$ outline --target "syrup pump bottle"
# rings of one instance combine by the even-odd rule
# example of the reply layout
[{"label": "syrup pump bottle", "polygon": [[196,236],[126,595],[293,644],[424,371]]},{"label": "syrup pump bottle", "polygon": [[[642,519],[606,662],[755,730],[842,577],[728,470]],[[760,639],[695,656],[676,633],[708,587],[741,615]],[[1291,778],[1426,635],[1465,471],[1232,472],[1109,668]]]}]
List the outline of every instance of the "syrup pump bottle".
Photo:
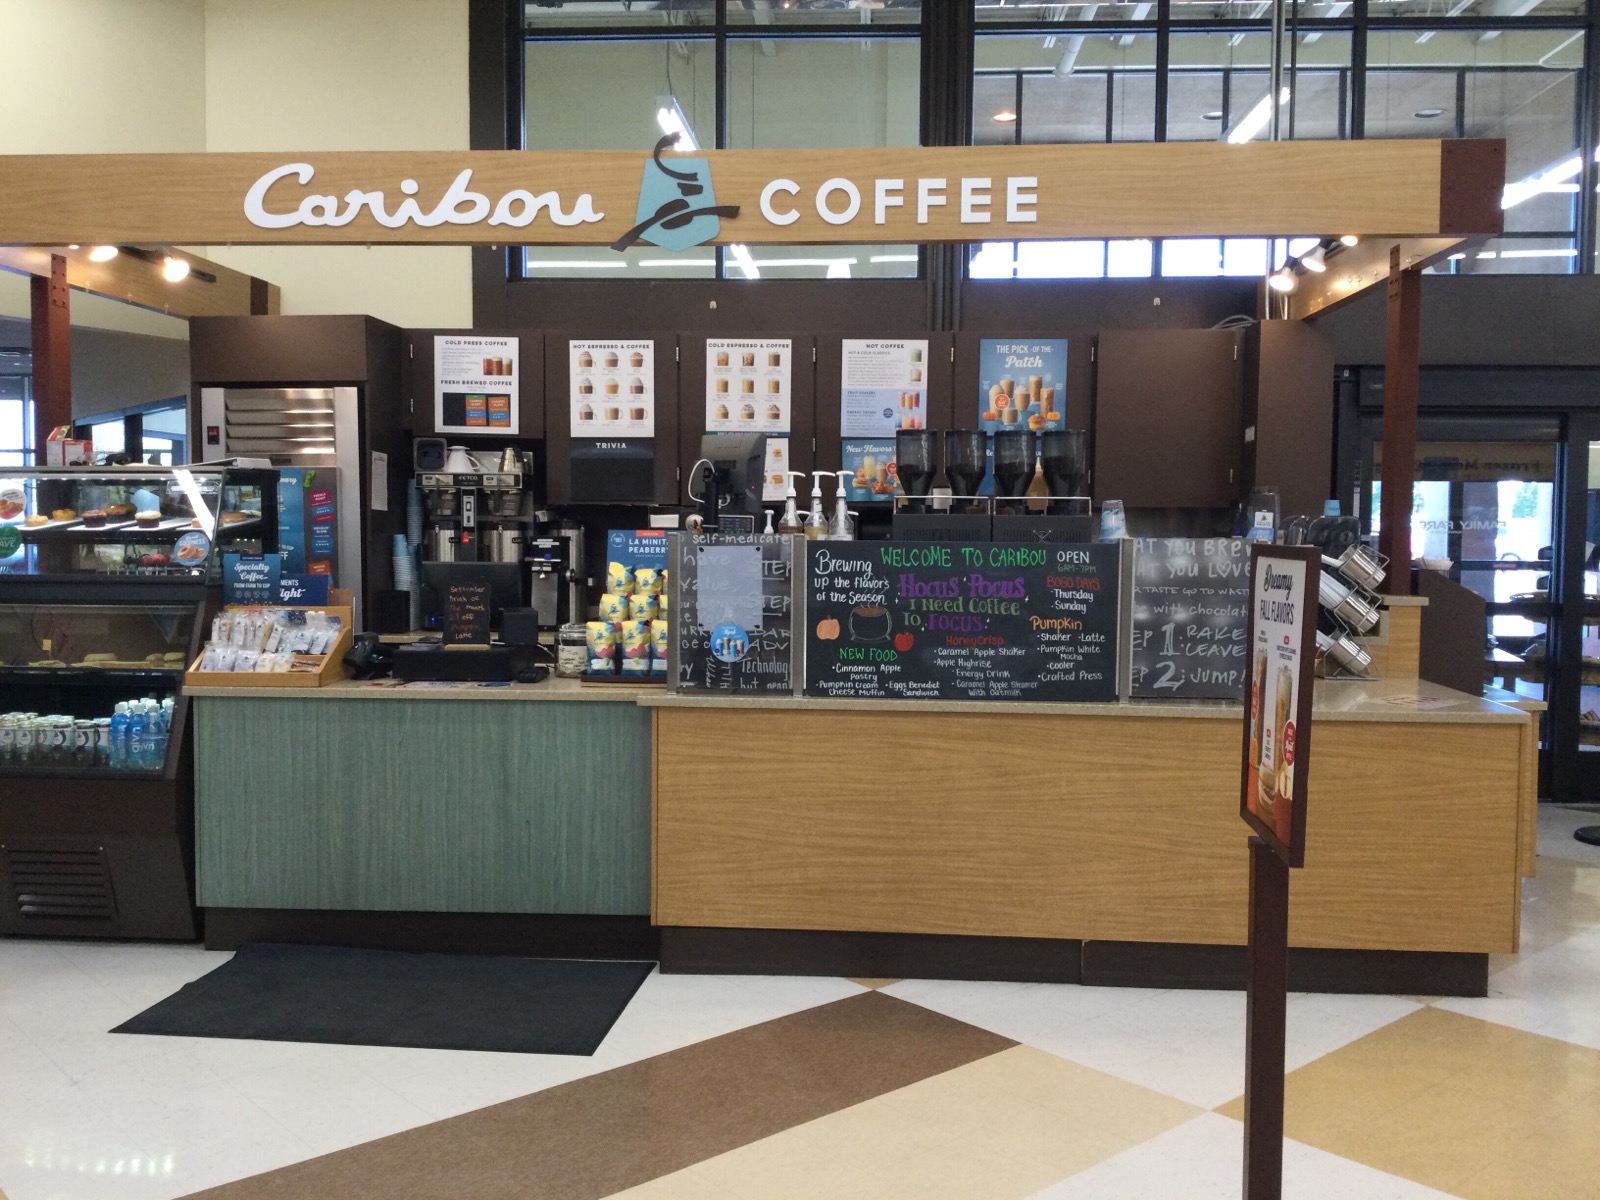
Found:
[{"label": "syrup pump bottle", "polygon": [[813,485],[811,500],[811,508],[805,519],[804,532],[807,540],[826,540],[829,535],[829,526],[824,514],[824,504],[822,492],[821,477],[835,473],[824,471],[812,471]]},{"label": "syrup pump bottle", "polygon": [[804,523],[798,512],[796,490],[794,481],[796,477],[804,478],[804,472],[786,472],[789,478],[783,513],[778,522],[777,530],[778,534],[805,534]]},{"label": "syrup pump bottle", "polygon": [[850,513],[847,508],[846,471],[837,472],[838,485],[836,491],[834,512],[829,524],[827,535],[828,540],[854,540],[854,528]]}]

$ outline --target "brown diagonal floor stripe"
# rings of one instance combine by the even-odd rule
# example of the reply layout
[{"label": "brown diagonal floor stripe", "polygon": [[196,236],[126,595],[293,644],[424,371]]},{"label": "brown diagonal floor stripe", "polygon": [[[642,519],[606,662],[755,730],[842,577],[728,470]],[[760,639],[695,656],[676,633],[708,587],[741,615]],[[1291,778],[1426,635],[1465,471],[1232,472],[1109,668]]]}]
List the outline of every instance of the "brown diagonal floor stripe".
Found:
[{"label": "brown diagonal floor stripe", "polygon": [[1017,1045],[1003,1037],[874,991],[733,1032],[619,1068],[203,1192],[207,1200],[582,1200],[606,1196]]}]

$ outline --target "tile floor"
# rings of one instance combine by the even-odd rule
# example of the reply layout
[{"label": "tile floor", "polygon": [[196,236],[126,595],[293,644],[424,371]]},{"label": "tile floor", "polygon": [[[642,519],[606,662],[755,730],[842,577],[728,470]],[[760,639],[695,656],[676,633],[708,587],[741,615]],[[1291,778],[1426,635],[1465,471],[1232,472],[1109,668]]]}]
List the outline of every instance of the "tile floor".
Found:
[{"label": "tile floor", "polygon": [[[196,947],[0,940],[0,1195],[13,1200],[160,1200],[226,1184],[217,1195],[308,1196],[295,1169],[248,1180],[320,1156],[330,1171],[359,1144],[402,1162],[412,1141],[517,1111],[512,1101],[658,1057],[663,1071],[703,1047],[736,1046],[742,1031],[846,1011],[890,1029],[910,1010],[987,1031],[974,1059],[908,1074],[815,1117],[614,1191],[641,1200],[859,1196],[1220,1199],[1239,1195],[1244,1004],[1242,994],[952,982],[652,975],[593,1059],[110,1035],[105,1031],[226,960]],[[1289,1197],[1374,1200],[1456,1196],[1474,1200],[1600,1196],[1600,850],[1572,842],[1569,831],[1600,816],[1548,808],[1540,812],[1540,875],[1525,886],[1523,953],[1494,961],[1487,999],[1295,995],[1289,1004],[1286,1190]],[[461,1195],[520,1195],[505,1180]]]}]

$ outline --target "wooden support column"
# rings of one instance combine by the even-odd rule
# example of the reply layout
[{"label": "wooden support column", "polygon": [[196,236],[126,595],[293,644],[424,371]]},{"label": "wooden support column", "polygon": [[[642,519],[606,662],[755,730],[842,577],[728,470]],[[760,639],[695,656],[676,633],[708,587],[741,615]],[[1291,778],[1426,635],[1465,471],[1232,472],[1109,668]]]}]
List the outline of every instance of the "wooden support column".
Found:
[{"label": "wooden support column", "polygon": [[52,254],[49,276],[38,275],[31,278],[31,316],[34,419],[34,444],[37,464],[45,464],[47,436],[53,428],[72,423],[71,392],[70,303],[66,259]]},{"label": "wooden support column", "polygon": [[1420,312],[1420,267],[1403,267],[1400,246],[1391,248],[1387,294],[1387,333],[1385,358],[1379,552],[1390,561],[1383,587],[1388,594],[1411,594],[1411,558],[1410,531],[1413,500],[1419,379]]}]

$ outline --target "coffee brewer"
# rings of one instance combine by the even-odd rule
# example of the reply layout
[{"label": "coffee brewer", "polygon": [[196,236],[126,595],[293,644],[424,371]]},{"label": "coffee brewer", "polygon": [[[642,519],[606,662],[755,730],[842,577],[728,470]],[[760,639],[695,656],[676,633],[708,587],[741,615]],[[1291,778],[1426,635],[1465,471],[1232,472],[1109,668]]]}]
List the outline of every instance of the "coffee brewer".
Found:
[{"label": "coffee brewer", "polygon": [[524,482],[527,464],[524,453],[511,446],[501,451],[470,452],[465,446],[451,446],[440,461],[437,442],[419,438],[417,483],[424,499],[424,560],[432,562],[521,562],[524,556],[524,525],[531,520]]},{"label": "coffee brewer", "polygon": [[529,605],[537,611],[540,629],[554,629],[565,623],[586,620],[586,599],[589,582],[584,563],[584,535],[582,527],[570,522],[564,522],[554,529],[530,538],[526,550],[529,573]]}]

